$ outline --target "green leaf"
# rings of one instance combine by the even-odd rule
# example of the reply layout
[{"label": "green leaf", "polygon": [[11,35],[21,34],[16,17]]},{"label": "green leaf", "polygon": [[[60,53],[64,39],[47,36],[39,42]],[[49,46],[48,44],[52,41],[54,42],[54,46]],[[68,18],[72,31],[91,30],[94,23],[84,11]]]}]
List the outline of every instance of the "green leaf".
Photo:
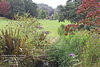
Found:
[{"label": "green leaf", "polygon": [[73,66],[73,67],[82,63],[82,61],[78,63],[75,63]]},{"label": "green leaf", "polygon": [[0,53],[4,52],[2,51],[4,50],[0,50]]}]

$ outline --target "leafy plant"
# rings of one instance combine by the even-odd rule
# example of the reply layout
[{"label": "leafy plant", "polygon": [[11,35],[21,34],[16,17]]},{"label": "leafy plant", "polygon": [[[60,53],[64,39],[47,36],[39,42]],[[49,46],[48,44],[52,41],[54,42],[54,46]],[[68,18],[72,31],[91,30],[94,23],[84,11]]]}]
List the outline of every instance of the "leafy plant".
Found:
[{"label": "leafy plant", "polygon": [[[26,49],[24,49],[28,52],[28,56],[32,57],[29,59],[33,59],[35,61],[30,60],[31,61],[29,62],[34,62],[33,66],[34,65],[35,66],[39,61],[43,61],[40,63],[44,63],[46,58],[45,53],[46,55],[46,51],[45,47],[50,44],[47,38],[47,36],[49,33],[49,31],[44,31],[42,26],[41,28],[41,24],[37,21],[37,19],[32,17],[31,15],[30,17],[28,13],[23,16],[19,16],[18,13],[15,17],[15,19],[18,21],[15,23],[10,24],[11,27],[11,25],[14,26],[15,29],[17,27],[15,26],[19,26],[17,28],[20,29],[22,31],[19,32],[20,36],[18,37],[27,35],[28,38],[27,39],[25,43],[26,45]],[[27,63],[29,60],[26,61]]]},{"label": "leafy plant", "polygon": [[[24,40],[17,36],[19,36],[19,33],[18,33],[20,30],[16,30],[15,31],[12,29],[12,27],[10,27],[8,30],[6,29],[1,31],[2,32],[2,35],[1,36],[2,38],[0,39],[0,41],[2,40],[3,42],[0,42],[1,44],[0,44],[1,47],[0,47],[2,49],[1,59],[0,59],[2,62],[0,65],[4,65],[4,66],[7,65],[7,66],[11,66],[9,62],[11,62],[11,60],[7,60],[7,58],[10,59],[10,58],[8,58],[8,54],[10,56],[10,55],[15,55],[15,57],[12,57],[13,61],[16,61],[16,64],[18,64],[18,62],[19,60],[17,60],[18,58],[17,58],[19,55],[24,55],[25,53],[27,54],[27,52],[24,51],[25,48],[23,47],[25,43],[25,41],[27,36],[25,36]],[[7,58],[4,57],[7,57]],[[1,51],[1,50],[0,50]],[[4,55],[4,56],[3,56]]]},{"label": "leafy plant", "polygon": [[48,20],[49,15],[48,11],[47,11],[43,9],[39,11],[39,15],[38,18],[43,19],[47,18]]},{"label": "leafy plant", "polygon": [[[81,13],[85,13],[86,14],[85,19],[79,20],[79,22],[75,25],[76,24],[71,24],[71,26],[67,25],[66,24],[65,31],[66,32],[68,32],[66,33],[67,35],[69,31],[71,27],[73,27],[78,26],[78,27],[83,24],[85,26],[89,28],[89,31],[93,33],[94,32],[98,33],[99,35],[100,31],[100,27],[99,29],[100,25],[100,21],[99,23],[100,19],[99,21],[100,15],[99,17],[100,11],[98,10],[100,10],[99,6],[100,2],[97,0],[83,0],[81,5],[79,6],[77,11],[75,12],[78,13],[80,16]],[[76,29],[76,28],[75,27],[75,29]]]},{"label": "leafy plant", "polygon": [[[11,32],[14,30],[10,29],[7,31],[6,29],[5,32],[2,30],[2,35],[4,42],[4,46],[5,44],[4,48],[5,46],[4,51],[5,49],[4,54],[6,55],[19,54],[20,54],[20,51],[18,50],[22,49],[23,44],[24,45],[26,38],[26,36],[22,43],[21,45],[21,38],[18,38],[18,32],[16,30],[16,33]],[[17,54],[17,52],[18,52],[18,53]]]},{"label": "leafy plant", "polygon": [[[63,35],[61,36],[59,41],[57,42],[59,43],[56,43],[50,46],[48,53],[48,58],[50,61],[48,62],[56,63],[56,65],[54,66],[59,67],[68,67],[74,65],[72,64],[71,63],[70,61],[75,60],[73,59],[71,60],[69,56],[72,52],[74,54],[79,56],[76,58],[80,60],[81,52],[84,46],[85,46],[84,43],[86,43],[89,39],[88,40],[89,37],[88,32],[87,34],[83,34],[87,32],[87,31],[84,31],[84,33],[79,32],[75,32],[75,35],[68,35],[67,37]],[[77,63],[79,63],[78,61]]]},{"label": "leafy plant", "polygon": [[85,18],[85,13],[83,13],[79,15],[74,12],[77,10],[77,9],[80,4],[81,6],[82,0],[67,0],[66,5],[64,6],[61,5],[57,7],[60,9],[59,14],[59,21],[69,20],[71,23],[76,23],[81,19]]},{"label": "leafy plant", "polygon": [[58,29],[58,33],[60,36],[64,34],[64,30],[65,26],[66,25],[62,24],[61,25]]},{"label": "leafy plant", "polygon": [[[99,59],[100,61],[100,56],[99,58],[100,54],[99,51],[100,51],[99,47],[100,48],[99,42],[100,44],[99,40],[100,42],[100,38],[99,35],[98,35],[94,33],[89,35],[92,36],[85,44],[87,44],[83,47],[82,56],[81,54],[82,60],[83,62],[84,60],[83,65],[84,66],[89,66],[87,67],[93,66],[93,65],[98,67],[99,62],[100,63]],[[83,59],[83,57],[84,57],[84,58]],[[97,64],[97,65],[96,66],[96,64]]]},{"label": "leafy plant", "polygon": [[71,67],[79,66],[82,62],[83,61],[80,62],[78,58],[77,60],[77,55],[73,54],[70,54],[69,58],[70,57],[69,61],[70,60],[69,62],[70,66]]},{"label": "leafy plant", "polygon": [[4,0],[3,0],[1,1],[0,2],[0,7],[1,11],[0,9],[0,14],[5,15],[3,16],[7,16],[10,12],[10,6],[8,2]]},{"label": "leafy plant", "polygon": [[7,25],[6,24],[5,30],[2,30],[2,38],[4,38],[5,47],[4,50],[5,48],[4,54],[11,55],[15,54],[16,55],[26,55],[26,56],[21,62],[20,60],[19,66],[32,66],[30,67],[35,66],[40,64],[44,65],[44,64],[46,60],[46,55],[45,57],[46,52],[45,47],[50,44],[47,38],[45,37],[50,33],[47,31],[41,30],[43,29],[36,19],[36,18],[31,17],[33,16],[29,16],[31,15],[27,13],[25,14],[23,15],[25,16],[19,16],[19,14],[15,15],[15,17],[16,21],[14,23],[13,20]]},{"label": "leafy plant", "polygon": [[[76,67],[79,66],[86,67],[90,67],[94,66],[99,67],[100,59],[100,52],[99,54],[100,48],[99,50],[100,44],[99,46],[100,36],[98,34],[94,33],[89,33],[86,29],[85,31],[81,31],[75,32],[75,35],[71,35],[65,36],[64,35],[60,37],[60,41],[59,39],[58,43],[52,44],[54,45],[49,46],[49,49],[47,53],[48,55],[47,54],[49,65],[51,62],[54,66],[59,67],[65,67],[69,66],[68,67],[76,65]],[[73,54],[77,56],[76,58],[72,58],[74,57],[70,58],[69,55],[72,54]]]}]

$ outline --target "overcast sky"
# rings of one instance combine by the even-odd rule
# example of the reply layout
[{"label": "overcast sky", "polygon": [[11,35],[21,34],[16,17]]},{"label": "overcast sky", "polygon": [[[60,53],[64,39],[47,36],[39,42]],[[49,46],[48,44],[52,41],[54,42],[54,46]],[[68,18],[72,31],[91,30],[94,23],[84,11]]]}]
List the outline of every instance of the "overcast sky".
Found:
[{"label": "overcast sky", "polygon": [[68,0],[33,0],[33,2],[38,3],[43,3],[48,5],[54,8],[58,7],[56,6],[63,4],[61,5],[65,5],[67,1]]}]

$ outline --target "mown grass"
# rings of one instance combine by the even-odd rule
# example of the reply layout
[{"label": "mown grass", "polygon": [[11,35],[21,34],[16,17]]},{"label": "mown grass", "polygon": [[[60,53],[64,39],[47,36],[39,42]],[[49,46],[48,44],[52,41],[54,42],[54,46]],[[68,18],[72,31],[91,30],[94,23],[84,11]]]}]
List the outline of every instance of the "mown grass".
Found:
[{"label": "mown grass", "polygon": [[58,22],[58,20],[50,20],[52,21],[48,20],[43,20],[39,19],[38,22],[40,22],[42,26],[44,29],[44,30],[52,32],[47,36],[51,37],[55,37],[58,36],[57,30],[58,32],[58,26],[59,28],[61,24],[68,25],[66,24],[70,24],[70,22],[66,20],[65,22]]},{"label": "mown grass", "polygon": [[[54,37],[58,36],[57,29],[58,31],[58,26],[59,28],[61,24],[65,24],[66,25],[71,23],[68,21],[62,22],[58,22],[58,20],[53,20],[49,21],[51,20],[46,20],[38,19],[38,22],[42,24],[40,25],[45,29],[43,30],[50,31],[50,35],[49,33],[48,37]],[[0,18],[0,29],[4,28],[11,20],[1,17]]]},{"label": "mown grass", "polygon": [[2,17],[0,17],[0,29],[1,29],[5,26],[10,22],[10,20]]}]

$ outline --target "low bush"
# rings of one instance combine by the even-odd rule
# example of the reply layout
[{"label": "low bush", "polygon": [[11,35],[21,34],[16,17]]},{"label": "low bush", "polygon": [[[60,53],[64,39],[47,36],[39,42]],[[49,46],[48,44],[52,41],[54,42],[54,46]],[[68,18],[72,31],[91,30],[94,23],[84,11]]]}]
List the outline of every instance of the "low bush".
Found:
[{"label": "low bush", "polygon": [[62,23],[58,29],[58,33],[60,36],[64,34],[64,31],[65,25],[63,24]]},{"label": "low bush", "polygon": [[99,53],[100,49],[100,35],[94,33],[90,34],[91,38],[87,41],[86,40],[85,46],[84,46],[82,51],[81,54],[80,58],[83,62],[83,67],[93,67],[91,66],[95,67],[99,67],[100,65],[99,66],[100,62],[100,51]]},{"label": "low bush", "polygon": [[[56,63],[57,65],[57,67],[68,67],[72,65],[70,62],[71,60],[69,56],[71,53],[76,54],[74,55],[78,55],[80,51],[79,46],[79,41],[82,36],[79,37],[80,34],[75,34],[77,35],[71,35],[67,36],[67,37],[63,35],[63,37],[62,35],[58,43],[56,43],[51,46],[49,51],[48,52],[48,57],[50,61],[51,63],[51,61]],[[82,44],[81,43],[81,45],[82,45]]]},{"label": "low bush", "polygon": [[[48,62],[51,62],[55,64],[56,62],[56,67],[68,67],[77,65],[76,66],[76,67],[78,66],[87,67],[91,67],[92,65],[100,63],[99,58],[100,60],[100,52],[99,54],[100,49],[98,48],[100,48],[99,41],[98,41],[100,38],[100,36],[99,38],[96,34],[92,34],[90,35],[88,31],[84,30],[86,31],[83,31],[75,32],[75,35],[61,36],[61,37],[58,43],[56,43],[51,46],[49,51],[48,52],[48,58],[50,61]],[[73,61],[73,58],[72,60],[69,56],[71,55],[69,54],[75,54],[77,56],[74,60],[77,60],[73,62],[70,61]]]},{"label": "low bush", "polygon": [[[43,66],[46,60],[46,55],[45,57],[46,52],[45,47],[49,44],[50,44],[46,36],[50,33],[41,29],[43,29],[36,19],[37,18],[34,18],[27,13],[23,16],[19,16],[18,13],[15,17],[16,21],[15,22],[11,21],[8,25],[6,25],[5,29],[2,29],[5,31],[2,31],[2,35],[0,36],[3,36],[5,42],[2,44],[4,44],[3,49],[6,45],[5,49],[6,48],[10,50],[6,50],[6,52],[4,48],[3,51],[4,52],[6,53],[2,54],[3,55],[17,55],[15,54],[21,55],[25,55],[25,58],[21,59],[23,60],[19,62],[21,63],[17,63],[19,66],[36,67],[41,64]],[[21,53],[19,52],[15,52],[19,50],[19,49],[23,50],[22,51]],[[0,41],[0,46],[2,42],[1,43],[1,38]],[[9,48],[12,47],[11,51],[10,49]],[[18,49],[18,50],[15,49],[19,48]],[[8,61],[7,64],[9,64]],[[5,64],[4,62],[3,64]]]}]

